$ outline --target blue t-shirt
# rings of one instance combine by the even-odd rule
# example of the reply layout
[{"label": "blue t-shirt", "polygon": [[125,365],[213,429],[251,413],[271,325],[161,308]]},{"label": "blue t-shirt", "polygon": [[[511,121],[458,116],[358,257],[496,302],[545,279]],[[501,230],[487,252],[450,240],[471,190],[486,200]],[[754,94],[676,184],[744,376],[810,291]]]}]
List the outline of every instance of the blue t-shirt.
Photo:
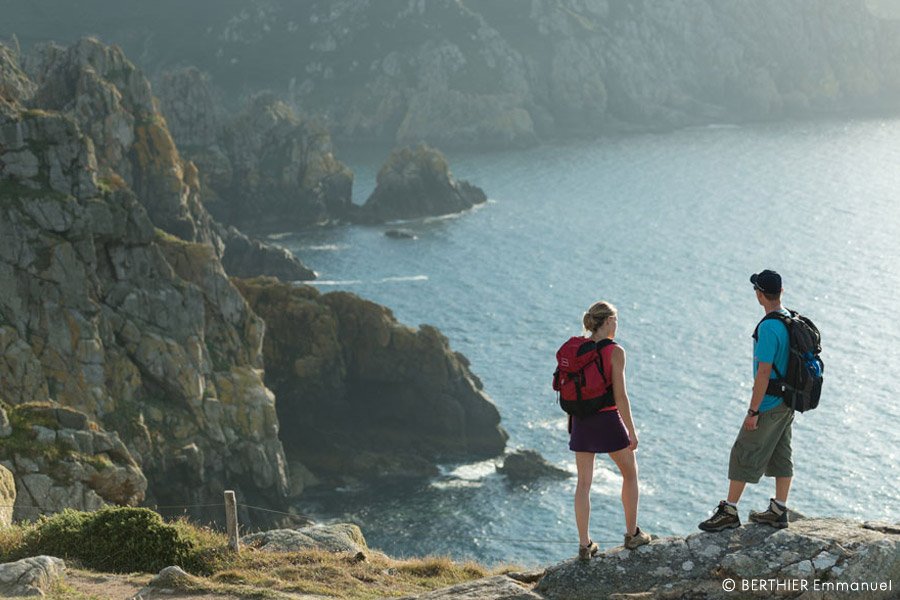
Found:
[{"label": "blue t-shirt", "polygon": [[[757,373],[759,362],[772,363],[784,376],[787,370],[789,351],[789,339],[786,326],[780,321],[776,319],[763,320],[758,327],[758,339],[754,341],[753,362],[753,370],[754,382]],[[773,409],[782,403],[783,399],[777,396],[765,395],[763,400],[759,407],[760,413]],[[778,377],[773,367],[770,378],[774,380]],[[782,309],[782,313],[786,315],[791,314],[786,310]]]}]

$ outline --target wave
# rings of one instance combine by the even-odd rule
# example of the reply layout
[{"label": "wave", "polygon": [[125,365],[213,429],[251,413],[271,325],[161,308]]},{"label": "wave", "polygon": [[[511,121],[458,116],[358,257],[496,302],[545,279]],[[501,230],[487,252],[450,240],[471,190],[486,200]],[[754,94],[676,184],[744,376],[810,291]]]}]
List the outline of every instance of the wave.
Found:
[{"label": "wave", "polygon": [[320,244],[322,245],[317,245],[301,246],[298,250],[321,251],[338,251],[347,249],[350,246],[343,244]]},{"label": "wave", "polygon": [[481,209],[490,204],[496,204],[496,200],[488,199],[486,202],[474,205],[471,207],[461,211],[443,215],[394,220],[384,223],[387,225],[399,225],[411,223],[421,223],[426,224],[430,223],[456,219],[468,214],[473,213]]},{"label": "wave", "polygon": [[343,285],[351,285],[374,284],[428,281],[429,277],[426,275],[421,275],[403,276],[396,276],[386,277],[374,280],[360,280],[356,279],[340,280],[315,280],[302,282],[305,284],[312,285],[338,286]]}]

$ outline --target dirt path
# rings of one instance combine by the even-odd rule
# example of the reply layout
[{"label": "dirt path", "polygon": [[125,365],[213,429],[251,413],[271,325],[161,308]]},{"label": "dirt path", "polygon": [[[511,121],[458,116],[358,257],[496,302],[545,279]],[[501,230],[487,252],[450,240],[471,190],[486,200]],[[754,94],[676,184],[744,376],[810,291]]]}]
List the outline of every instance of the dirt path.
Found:
[{"label": "dirt path", "polygon": [[152,578],[150,574],[128,575],[110,574],[79,570],[69,568],[66,572],[65,582],[69,588],[85,596],[85,600],[132,600],[138,598],[142,600],[156,600],[162,598],[177,600],[243,600],[238,596],[227,594],[192,593],[171,592],[167,593],[156,591],[146,595],[138,596],[140,592]]}]

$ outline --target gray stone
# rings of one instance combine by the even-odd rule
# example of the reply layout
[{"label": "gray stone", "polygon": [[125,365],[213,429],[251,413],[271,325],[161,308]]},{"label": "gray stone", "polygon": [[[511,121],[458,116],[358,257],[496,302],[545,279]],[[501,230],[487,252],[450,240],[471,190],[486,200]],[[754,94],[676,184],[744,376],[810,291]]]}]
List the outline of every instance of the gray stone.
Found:
[{"label": "gray stone", "polygon": [[0,438],[5,438],[12,434],[13,430],[8,418],[8,416],[4,408],[0,407]]},{"label": "gray stone", "polygon": [[417,596],[407,596],[400,600],[541,600],[542,596],[531,591],[510,577],[504,576],[496,576],[477,580],[438,590]]},{"label": "gray stone", "polygon": [[42,596],[51,589],[53,585],[64,577],[65,569],[65,563],[61,559],[44,555],[35,557],[27,558],[15,562],[0,564],[0,596],[8,597],[25,596]]},{"label": "gray stone", "polygon": [[41,444],[53,444],[56,442],[57,434],[56,430],[37,425],[33,425],[32,429],[35,434],[35,441]]},{"label": "gray stone", "polygon": [[285,529],[273,530],[246,535],[241,540],[243,544],[254,546],[261,550],[278,552],[308,549],[317,549],[332,552],[346,552],[355,553],[362,552],[368,549],[364,538],[358,526],[351,524],[334,524],[332,525],[316,525],[295,529]]}]

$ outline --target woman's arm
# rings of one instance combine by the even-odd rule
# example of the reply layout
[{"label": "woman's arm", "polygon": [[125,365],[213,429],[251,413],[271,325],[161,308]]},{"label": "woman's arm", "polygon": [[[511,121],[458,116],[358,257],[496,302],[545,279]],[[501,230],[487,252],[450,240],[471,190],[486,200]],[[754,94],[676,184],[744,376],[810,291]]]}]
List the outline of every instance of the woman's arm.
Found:
[{"label": "woman's arm", "polygon": [[612,350],[611,355],[613,392],[615,403],[626,427],[631,441],[630,448],[636,450],[638,443],[638,439],[632,418],[625,380],[625,372],[626,358],[625,351],[619,346],[615,346]]}]

